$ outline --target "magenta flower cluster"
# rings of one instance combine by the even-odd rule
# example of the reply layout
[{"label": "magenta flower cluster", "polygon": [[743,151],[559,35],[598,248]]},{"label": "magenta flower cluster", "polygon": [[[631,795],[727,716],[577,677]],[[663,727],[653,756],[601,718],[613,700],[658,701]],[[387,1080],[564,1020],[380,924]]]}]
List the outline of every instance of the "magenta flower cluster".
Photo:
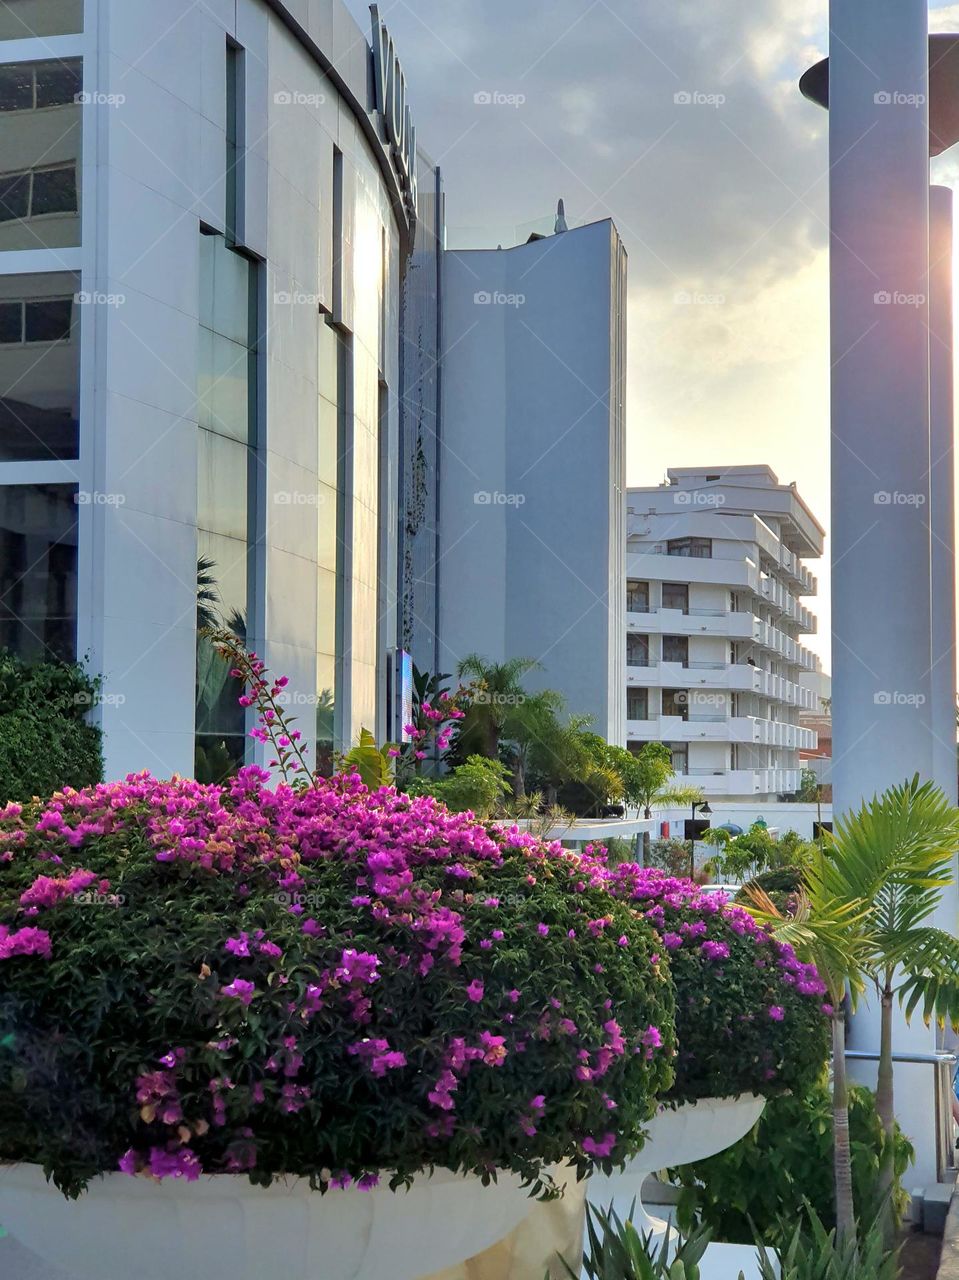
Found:
[{"label": "magenta flower cluster", "polygon": [[622,864],[609,873],[613,895],[628,900],[659,930],[676,990],[676,1029],[679,1046],[672,1097],[678,1100],[752,1092],[767,1095],[800,1090],[817,1077],[827,1057],[828,1009],[822,1002],[827,989],[813,965],[801,963],[791,946],[777,941],[723,893],[705,892],[691,881],[631,864]]},{"label": "magenta flower cluster", "polygon": [[[383,1172],[398,1184],[431,1164],[483,1174],[502,1167],[538,1180],[551,1163],[622,1160],[641,1145],[644,1125],[671,1082],[676,1049],[672,988],[653,924],[609,893],[609,874],[600,851],[579,855],[516,830],[490,833],[468,815],[451,814],[429,797],[413,798],[385,789],[370,795],[355,774],[304,789],[271,786],[266,772],[250,766],[224,787],[140,775],[0,813],[0,954],[9,1001],[0,1012],[0,1156],[49,1164],[59,1185],[75,1193],[96,1173],[112,1170],[189,1180],[205,1172],[308,1176],[318,1188],[373,1185]],[[44,1079],[71,1080],[72,1120],[53,1131]],[[97,908],[83,904],[93,888],[111,895]],[[29,1026],[3,1010],[34,1009]]]}]

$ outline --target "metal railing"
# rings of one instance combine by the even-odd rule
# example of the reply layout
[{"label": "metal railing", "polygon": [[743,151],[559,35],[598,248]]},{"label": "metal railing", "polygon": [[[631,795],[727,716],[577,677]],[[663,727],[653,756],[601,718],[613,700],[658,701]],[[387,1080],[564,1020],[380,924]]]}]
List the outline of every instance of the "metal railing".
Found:
[{"label": "metal railing", "polygon": [[[956,1054],[945,1052],[911,1054],[894,1052],[891,1057],[894,1063],[929,1065],[933,1067],[935,1084],[935,1114],[937,1181],[948,1182],[957,1172],[955,1142],[952,1116],[953,1078],[958,1059]],[[845,1054],[847,1061],[860,1061],[879,1062],[879,1053],[846,1049]]]}]

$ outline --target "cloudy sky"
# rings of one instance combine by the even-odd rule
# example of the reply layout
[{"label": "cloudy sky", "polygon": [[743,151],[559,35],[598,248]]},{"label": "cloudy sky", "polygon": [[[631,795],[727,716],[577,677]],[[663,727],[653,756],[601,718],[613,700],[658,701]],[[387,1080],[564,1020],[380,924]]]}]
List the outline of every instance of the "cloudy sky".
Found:
[{"label": "cloudy sky", "polygon": [[[826,53],[826,0],[548,0],[384,0],[380,7],[403,60],[421,143],[444,169],[451,247],[515,242],[541,221],[550,227],[556,199],[564,196],[570,223],[612,216],[629,249],[630,311],[628,482],[659,483],[667,466],[769,462],[783,482],[794,481],[818,517],[829,528],[826,114],[802,99],[795,84],[803,69]],[[959,4],[930,5],[933,29],[959,30]],[[821,599],[819,649],[827,664],[828,600]],[[935,179],[959,182],[959,163],[939,161]],[[369,21],[363,0],[348,0],[361,24]],[[476,103],[476,94],[494,95],[490,104]]]}]

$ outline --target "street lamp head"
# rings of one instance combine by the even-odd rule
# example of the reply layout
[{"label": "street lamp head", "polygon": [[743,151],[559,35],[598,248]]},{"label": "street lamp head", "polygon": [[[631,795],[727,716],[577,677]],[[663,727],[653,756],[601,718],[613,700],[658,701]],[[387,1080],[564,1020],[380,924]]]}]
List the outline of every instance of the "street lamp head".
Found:
[{"label": "street lamp head", "polygon": [[[937,33],[929,36],[929,156],[937,156],[959,141],[959,33]],[[804,97],[827,109],[829,105],[829,58],[815,64],[804,73],[799,82],[799,87]],[[882,95],[877,93],[877,101],[881,101]]]},{"label": "street lamp head", "polygon": [[702,815],[707,816],[711,815],[712,811],[708,803],[709,802],[704,802],[699,806],[699,810]]}]

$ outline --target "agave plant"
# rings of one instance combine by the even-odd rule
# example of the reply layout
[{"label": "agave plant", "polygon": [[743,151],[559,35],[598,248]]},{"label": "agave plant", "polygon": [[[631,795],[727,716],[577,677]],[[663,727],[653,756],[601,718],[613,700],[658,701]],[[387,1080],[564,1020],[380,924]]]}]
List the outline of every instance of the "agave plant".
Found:
[{"label": "agave plant", "polygon": [[898,1251],[887,1251],[884,1244],[882,1221],[878,1220],[862,1233],[858,1245],[851,1237],[841,1241],[834,1230],[827,1231],[814,1211],[807,1207],[808,1226],[804,1220],[796,1226],[782,1255],[771,1254],[761,1245],[758,1250],[761,1280],[896,1280],[898,1269]]},{"label": "agave plant", "polygon": [[[587,1232],[588,1253],[584,1253],[582,1274],[589,1280],[700,1280],[700,1264],[711,1238],[710,1229],[698,1228],[684,1238],[668,1231],[658,1244],[652,1234],[640,1235],[631,1220],[635,1207],[635,1200],[628,1218],[624,1223],[611,1207],[607,1212],[588,1205]],[[565,1258],[560,1260],[571,1280],[579,1280],[580,1271],[573,1268]]]}]

